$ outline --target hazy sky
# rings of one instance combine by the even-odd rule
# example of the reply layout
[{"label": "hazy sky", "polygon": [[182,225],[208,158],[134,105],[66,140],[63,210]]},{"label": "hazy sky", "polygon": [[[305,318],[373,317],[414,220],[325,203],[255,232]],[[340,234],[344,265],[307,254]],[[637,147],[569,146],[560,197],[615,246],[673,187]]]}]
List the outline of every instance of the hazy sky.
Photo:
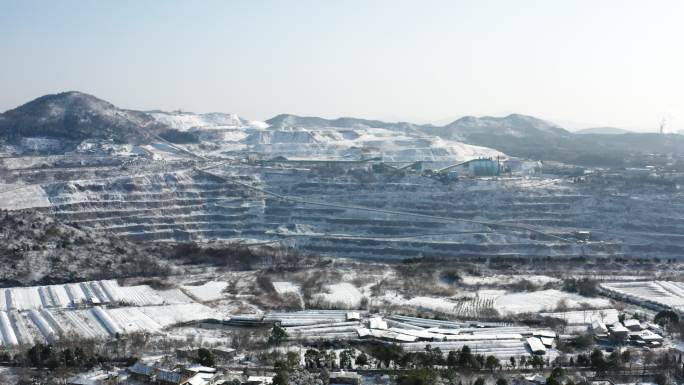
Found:
[{"label": "hazy sky", "polygon": [[0,112],[44,94],[74,89],[87,92],[127,108],[233,112],[252,119],[266,119],[282,112],[329,117],[348,116],[422,122],[440,122],[464,115],[500,115],[516,112],[538,116],[573,126],[602,125],[654,131],[663,117],[667,117],[669,129],[684,129],[684,0],[550,1],[454,1],[347,1],[343,0],[283,1],[62,1],[0,0]]}]

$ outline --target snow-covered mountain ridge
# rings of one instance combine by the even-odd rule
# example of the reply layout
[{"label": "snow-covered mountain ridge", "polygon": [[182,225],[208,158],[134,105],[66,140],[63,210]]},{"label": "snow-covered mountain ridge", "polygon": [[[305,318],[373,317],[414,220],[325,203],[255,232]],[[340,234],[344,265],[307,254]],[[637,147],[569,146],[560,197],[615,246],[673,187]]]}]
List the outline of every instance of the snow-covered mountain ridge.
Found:
[{"label": "snow-covered mountain ridge", "polygon": [[250,121],[231,114],[206,114],[153,112],[149,114],[159,122],[181,131],[191,130],[199,135],[201,141],[210,141],[215,145],[218,152],[235,151],[246,151],[260,153],[270,157],[282,156],[291,159],[359,159],[371,157],[381,157],[387,161],[405,162],[414,161],[451,162],[481,157],[504,157],[503,153],[489,148],[470,145],[454,140],[443,139],[417,130],[413,125],[401,123],[389,123],[349,118],[330,120],[319,118],[302,118],[291,115],[281,115],[266,122]]}]

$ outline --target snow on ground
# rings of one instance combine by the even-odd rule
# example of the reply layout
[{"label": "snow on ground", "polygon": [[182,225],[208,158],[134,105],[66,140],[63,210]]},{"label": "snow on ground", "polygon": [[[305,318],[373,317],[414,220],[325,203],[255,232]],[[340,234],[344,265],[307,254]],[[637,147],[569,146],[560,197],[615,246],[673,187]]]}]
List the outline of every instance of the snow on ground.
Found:
[{"label": "snow on ground", "polygon": [[281,294],[292,293],[299,294],[300,292],[300,288],[296,285],[291,282],[283,281],[279,281],[281,282],[272,282],[273,286],[277,293],[283,295]]},{"label": "snow on ground", "polygon": [[610,300],[603,298],[593,298],[585,297],[575,294],[563,292],[554,289],[538,291],[506,294],[498,297],[494,302],[494,308],[502,315],[508,314],[535,313],[557,309],[559,304],[564,303],[568,309],[574,309],[586,307],[591,308],[606,308],[610,307]]},{"label": "snow on ground", "polygon": [[40,185],[0,184],[0,209],[13,210],[40,207],[48,207],[51,205],[48,198],[47,194]]},{"label": "snow on ground", "polygon": [[51,328],[51,333],[47,334],[38,328],[28,312],[21,313],[19,318],[25,326],[16,329],[21,331],[19,337],[23,340],[28,337],[36,341],[46,340],[55,334],[76,336],[83,338],[92,338],[101,339],[113,337],[113,332],[108,327],[113,325],[124,333],[144,332],[155,333],[161,333],[164,329],[178,324],[209,319],[223,319],[221,315],[209,307],[195,303],[185,304],[154,306],[107,308],[99,309],[110,318],[105,320],[96,315],[93,309],[79,309],[45,310],[41,313],[42,317]]},{"label": "snow on ground", "polygon": [[194,301],[178,289],[174,289],[161,291],[155,290],[146,285],[138,285],[136,286],[125,286],[119,288],[122,298],[120,302],[131,305],[141,306],[146,305],[176,304],[181,303],[189,303]]},{"label": "snow on ground", "polygon": [[178,130],[185,131],[195,129],[202,129],[209,130],[245,128],[245,127],[264,128],[268,126],[266,123],[258,121],[250,121],[242,118],[235,114],[217,113],[213,113],[197,114],[189,112],[151,112],[150,115],[158,121]]},{"label": "snow on ground", "polygon": [[[353,154],[358,149],[375,149],[375,156],[382,156],[385,161],[455,161],[464,160],[480,157],[496,157],[504,154],[489,148],[474,146],[455,141],[450,141],[427,135],[401,132],[384,128],[368,127],[345,128],[327,127],[309,129],[299,128],[277,129],[272,128],[252,132],[243,143],[251,147],[254,151],[293,158],[309,159],[338,158]],[[358,157],[363,156],[359,152]]]},{"label": "snow on ground", "polygon": [[152,154],[153,159],[157,160],[161,160],[161,159],[169,161],[172,160],[179,160],[184,159],[187,155],[177,149],[172,147],[166,143],[153,143],[149,145],[145,145],[139,146]]},{"label": "snow on ground", "polygon": [[382,296],[373,298],[373,304],[378,305],[385,304],[402,306],[412,308],[419,311],[428,311],[445,313],[460,317],[471,318],[476,318],[491,308],[495,297],[505,292],[491,290],[481,296],[476,292],[466,292],[453,297],[438,297],[420,296],[409,298],[395,292],[389,291]]},{"label": "snow on ground", "polygon": [[147,285],[127,286],[119,286],[117,282],[112,280],[104,281],[88,281],[76,283],[41,286],[19,287],[0,289],[0,310],[24,310],[48,308],[69,308],[87,305],[110,304],[118,304],[142,306],[147,305],[178,304],[195,302],[178,289],[162,290],[156,290]]},{"label": "snow on ground", "polygon": [[354,308],[359,306],[363,296],[360,290],[352,284],[347,282],[337,283],[338,284],[326,285],[325,288],[326,292],[317,294],[313,297],[317,300],[321,302],[333,305],[337,304],[341,304],[347,307]]},{"label": "snow on ground", "polygon": [[480,298],[489,300],[493,300],[507,293],[505,290],[493,289],[483,289],[476,292],[469,293],[465,293],[464,296],[468,296],[476,298]]},{"label": "snow on ground", "polygon": [[[156,290],[147,285],[121,286],[114,280],[90,281],[60,285],[5,288],[0,289],[0,316],[5,324],[11,324],[16,336],[16,340],[0,336],[0,344],[29,343],[33,341],[51,341],[64,335],[71,335],[87,338],[107,338],[119,333],[144,332],[157,333],[170,326],[180,323],[209,319],[222,319],[227,318],[216,310],[196,302],[180,289]],[[200,286],[185,285],[184,289],[203,300],[219,297],[226,286],[226,282],[210,281]]]},{"label": "snow on ground", "polygon": [[542,286],[548,283],[560,282],[560,279],[544,275],[503,275],[495,274],[497,275],[485,276],[463,276],[461,282],[466,285],[507,285],[517,283],[526,280],[534,284]]},{"label": "snow on ground", "polygon": [[223,290],[228,286],[228,282],[218,281],[209,281],[202,285],[197,286],[187,285],[183,285],[182,289],[189,293],[193,297],[203,302],[214,301],[224,297]]},{"label": "snow on ground", "polygon": [[539,314],[544,317],[550,317],[564,320],[569,325],[591,325],[593,321],[601,321],[608,325],[618,322],[618,316],[619,314],[617,310],[613,308],[607,308],[609,309],[587,310],[580,310],[561,312],[543,313]]},{"label": "snow on ground", "polygon": [[[236,115],[219,113],[199,114],[180,112],[155,112],[148,113],[158,121],[182,131],[190,130],[200,134],[207,133],[214,144],[218,145],[221,151],[254,151],[274,156],[284,156],[290,159],[323,159],[357,157],[367,157],[359,149],[373,149],[373,156],[381,156],[387,161],[431,161],[452,162],[482,157],[494,157],[504,155],[500,152],[489,148],[471,145],[456,141],[420,133],[397,130],[385,127],[370,127],[362,125],[353,127],[270,127],[263,122],[245,120]],[[158,154],[165,157],[169,154]],[[216,133],[221,137],[218,141]]]},{"label": "snow on ground", "polygon": [[8,157],[0,159],[0,163],[9,169],[23,169],[39,167],[46,165],[52,164],[56,161],[63,158],[63,156],[30,156]]},{"label": "snow on ground", "polygon": [[[385,304],[411,307],[417,310],[442,312],[468,318],[475,318],[492,309],[503,315],[519,314],[531,312],[552,311],[562,302],[570,309],[584,308],[605,309],[610,307],[610,300],[603,298],[589,298],[556,290],[547,290],[532,292],[508,293],[503,290],[481,290],[476,292],[464,292],[452,297],[435,297],[419,296],[411,298],[407,298],[400,294],[388,291],[383,296],[372,298],[374,304]],[[584,315],[580,311],[576,314],[572,313],[567,316],[578,318]],[[608,311],[605,316],[610,319],[612,313]]]},{"label": "snow on ground", "polygon": [[420,310],[428,310],[442,312],[446,313],[450,313],[454,311],[456,304],[457,303],[446,298],[442,298],[426,297],[420,296],[422,297],[414,297],[404,303],[407,305],[413,307],[415,307]]},{"label": "snow on ground", "polygon": [[223,317],[215,310],[203,305],[195,303],[189,304],[182,304],[162,306],[152,306],[140,307],[139,310],[163,327],[168,327],[178,323],[209,319],[222,319]]},{"label": "snow on ground", "polygon": [[601,284],[602,288],[621,298],[626,299],[634,303],[654,303],[664,307],[671,308],[678,311],[684,310],[684,283],[680,282],[656,280],[658,281],[628,282],[610,282]]}]

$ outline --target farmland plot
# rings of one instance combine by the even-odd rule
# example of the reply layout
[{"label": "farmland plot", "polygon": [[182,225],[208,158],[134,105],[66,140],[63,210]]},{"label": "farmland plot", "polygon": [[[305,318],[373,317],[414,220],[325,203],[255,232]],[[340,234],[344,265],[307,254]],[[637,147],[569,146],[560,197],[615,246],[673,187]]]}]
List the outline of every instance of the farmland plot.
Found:
[{"label": "farmland plot", "polygon": [[518,283],[524,280],[540,286],[549,283],[555,283],[560,281],[560,279],[544,275],[512,275],[494,274],[496,275],[484,276],[474,276],[466,275],[462,277],[461,283],[468,285],[498,286]]},{"label": "farmland plot", "polygon": [[485,315],[491,315],[493,307],[494,299],[490,297],[474,295],[463,295],[455,297],[435,297],[419,296],[408,299],[401,295],[396,293],[388,292],[383,296],[372,299],[374,304],[383,303],[404,306],[416,309],[420,311],[430,311],[451,314],[460,318],[476,318]]},{"label": "farmland plot", "polygon": [[499,297],[494,301],[494,308],[501,314],[511,314],[534,313],[545,311],[552,311],[562,304],[571,309],[586,308],[606,308],[610,307],[610,300],[603,298],[590,298],[571,293],[562,292],[558,290],[550,289],[552,290],[506,294]]},{"label": "farmland plot", "polygon": [[357,337],[357,330],[361,325],[361,323],[357,321],[351,322],[342,322],[310,325],[306,326],[294,326],[285,328],[288,334],[290,339],[304,339],[311,340],[322,339],[326,340],[343,339],[351,339]]},{"label": "farmland plot", "polygon": [[158,291],[146,285],[121,287],[115,280],[107,280],[103,281],[91,281],[58,285],[6,288],[0,290],[0,310],[24,310],[50,308],[68,308],[107,304],[125,304],[141,306],[169,304],[192,303],[192,299],[177,289]]},{"label": "farmland plot", "polygon": [[84,338],[95,339],[107,337],[108,333],[96,322],[88,316],[88,312],[84,310],[66,310],[61,313],[66,322],[67,328],[67,334]]},{"label": "farmland plot", "polygon": [[300,287],[297,285],[291,282],[283,281],[278,281],[276,282],[272,282],[273,286],[277,293],[281,295],[291,293],[298,295],[300,295]]},{"label": "farmland plot", "polygon": [[228,286],[228,282],[210,281],[201,285],[195,286],[189,285],[185,285],[181,288],[186,291],[193,297],[202,302],[206,302],[218,300],[224,297],[223,290]]},{"label": "farmland plot", "polygon": [[643,281],[639,282],[621,282],[603,283],[600,287],[613,296],[647,307],[664,308],[670,308],[679,311],[684,311],[684,283],[680,282],[666,281]]},{"label": "farmland plot", "polygon": [[125,307],[123,308],[110,309],[109,314],[121,327],[125,333],[142,332],[159,332],[163,327],[153,319],[135,307]]},{"label": "farmland plot", "polygon": [[595,321],[600,321],[608,325],[618,322],[618,311],[612,307],[607,309],[581,310],[561,312],[555,312],[539,313],[543,317],[549,317],[564,320],[568,326],[589,326]]},{"label": "farmland plot", "polygon": [[405,343],[401,345],[404,350],[408,352],[416,352],[425,351],[426,346],[430,345],[433,348],[439,347],[444,352],[457,351],[463,348],[463,346],[468,345],[474,354],[492,355],[502,360],[506,360],[512,356],[515,357],[526,356],[530,354],[524,342],[519,339],[511,339],[509,340],[493,340],[471,341],[426,342]]},{"label": "farmland plot", "polygon": [[19,344],[17,336],[14,328],[7,313],[3,311],[0,311],[0,331],[2,336],[2,340],[4,345],[17,345]]},{"label": "farmland plot", "polygon": [[319,324],[327,324],[345,322],[347,311],[335,310],[305,310],[307,311],[287,312],[272,312],[263,317],[263,320],[269,322],[277,321],[283,326],[303,326]]},{"label": "farmland plot", "polygon": [[9,316],[15,331],[19,344],[33,344],[33,334],[29,330],[29,329],[26,325],[25,320],[19,313],[15,312],[10,312]]},{"label": "farmland plot", "polygon": [[222,316],[212,309],[201,304],[194,303],[182,304],[159,306],[147,306],[137,308],[143,313],[163,327],[171,326],[175,324],[201,320],[210,319],[222,319]]},{"label": "farmland plot", "polygon": [[360,290],[353,284],[346,282],[339,283],[325,286],[326,292],[317,294],[314,296],[314,300],[325,306],[348,308],[351,309],[359,307],[363,296]]},{"label": "farmland plot", "polygon": [[158,292],[146,285],[142,285],[138,286],[125,286],[119,288],[122,298],[121,302],[126,305],[142,306],[149,305],[160,305],[164,303],[163,297],[158,294]]}]

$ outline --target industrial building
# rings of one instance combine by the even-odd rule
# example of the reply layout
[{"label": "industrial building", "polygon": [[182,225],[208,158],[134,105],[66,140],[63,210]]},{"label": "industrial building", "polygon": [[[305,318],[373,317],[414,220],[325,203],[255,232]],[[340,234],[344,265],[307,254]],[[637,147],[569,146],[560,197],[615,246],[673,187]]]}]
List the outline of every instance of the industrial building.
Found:
[{"label": "industrial building", "polygon": [[501,163],[497,158],[496,160],[489,158],[478,158],[469,160],[443,168],[438,172],[447,173],[455,177],[488,177],[500,175],[501,169]]}]

